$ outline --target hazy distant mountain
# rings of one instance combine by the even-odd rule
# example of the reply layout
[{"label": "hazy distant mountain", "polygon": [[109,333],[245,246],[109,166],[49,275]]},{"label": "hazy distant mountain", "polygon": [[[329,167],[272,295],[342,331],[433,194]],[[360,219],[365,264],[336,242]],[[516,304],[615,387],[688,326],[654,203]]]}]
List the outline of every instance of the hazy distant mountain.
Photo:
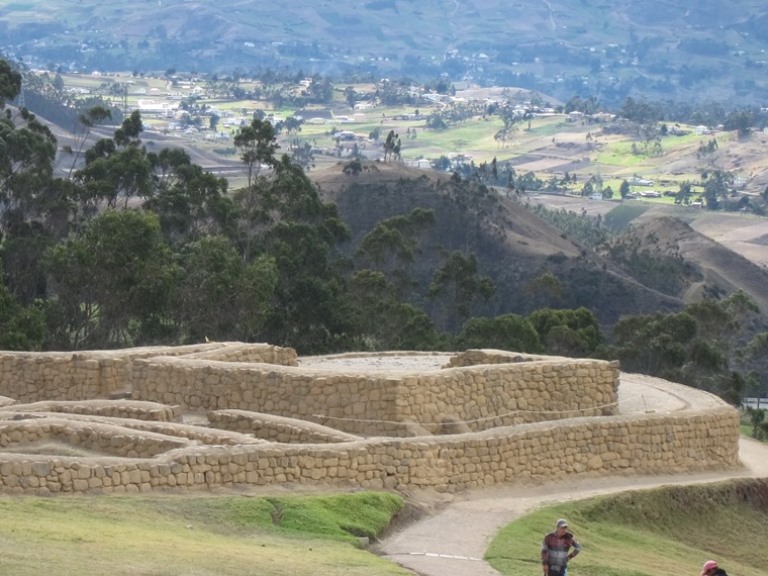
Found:
[{"label": "hazy distant mountain", "polygon": [[27,65],[108,70],[180,70],[227,73],[286,68],[307,73],[331,74],[338,78],[391,76],[433,80],[445,74],[452,81],[468,80],[481,85],[506,85],[537,89],[565,101],[575,95],[595,95],[603,102],[619,103],[628,95],[681,101],[706,99],[732,104],[764,104],[767,83],[768,4],[744,0],[682,0],[678,1],[596,0],[374,0],[359,2],[320,0],[235,0],[201,1],[179,0],[119,0],[101,1],[27,0],[0,6],[0,48],[8,56],[22,59]]}]

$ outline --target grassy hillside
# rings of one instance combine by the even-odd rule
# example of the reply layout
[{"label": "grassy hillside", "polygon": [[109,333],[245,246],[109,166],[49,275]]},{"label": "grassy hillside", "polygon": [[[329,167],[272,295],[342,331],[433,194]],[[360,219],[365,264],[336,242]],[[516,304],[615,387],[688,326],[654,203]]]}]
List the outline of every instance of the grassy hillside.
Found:
[{"label": "grassy hillside", "polygon": [[572,563],[568,573],[581,576],[676,576],[680,574],[698,574],[703,561],[714,558],[730,574],[745,576],[758,576],[764,573],[768,555],[765,547],[755,545],[754,536],[763,532],[768,515],[766,504],[768,485],[765,480],[742,480],[710,485],[671,487],[626,493],[553,506],[535,512],[503,529],[489,547],[486,557],[495,568],[505,575],[538,576],[541,572],[539,549],[544,534],[553,530],[555,519],[563,517],[568,519],[570,528],[585,549]]},{"label": "grassy hillside", "polygon": [[29,576],[43,572],[65,576],[102,573],[124,576],[139,574],[163,576],[241,576],[245,574],[268,574],[276,576],[329,575],[388,576],[403,575],[407,572],[357,547],[357,536],[380,534],[403,503],[399,497],[381,493],[360,493],[343,495],[265,497],[196,495],[188,496],[20,498],[0,498],[0,511],[3,517],[0,535],[3,545],[3,572],[16,576]]},{"label": "grassy hillside", "polygon": [[[142,138],[150,149],[185,146],[195,162],[235,180],[245,172],[232,143],[232,134],[242,123],[250,123],[256,110],[275,115],[273,121],[279,122],[295,115],[303,120],[299,130],[280,134],[281,152],[289,152],[293,144],[311,144],[317,169],[331,165],[350,153],[354,144],[366,159],[382,158],[382,144],[390,129],[401,136],[401,157],[406,164],[462,154],[477,165],[496,161],[513,165],[518,174],[532,173],[545,181],[568,173],[579,178],[571,187],[576,192],[592,177],[611,187],[616,198],[622,181],[637,176],[653,180],[652,189],[676,192],[684,181],[692,184],[694,195],[702,193],[701,176],[717,170],[731,173],[741,182],[737,190],[760,195],[768,185],[768,168],[763,160],[768,139],[756,124],[750,136],[741,138],[735,131],[716,130],[702,135],[694,125],[655,122],[658,145],[650,149],[642,126],[603,117],[574,121],[563,114],[536,114],[529,119],[515,122],[506,141],[493,138],[503,126],[501,115],[488,113],[486,101],[513,106],[523,104],[535,96],[532,92],[479,88],[456,91],[457,101],[436,103],[420,98],[410,105],[384,105],[373,97],[385,84],[334,81],[331,100],[326,104],[276,106],[267,94],[268,88],[286,95],[304,89],[298,82],[269,86],[250,80],[213,82],[209,79],[186,76],[172,79],[165,74],[135,75],[126,69],[110,74],[61,73],[65,96],[80,99],[100,97],[122,110],[141,109],[145,131]],[[181,97],[194,101],[198,112],[190,111],[192,127],[182,125]],[[73,144],[72,128],[62,125],[55,130],[61,148]],[[349,88],[371,107],[355,111],[344,96]],[[33,80],[52,91],[55,73],[36,73]],[[447,119],[445,129],[432,129],[427,122],[436,113]],[[333,132],[341,130],[355,134],[355,140],[338,142]],[[103,126],[93,132],[108,136],[115,127]],[[211,113],[218,116],[217,131],[209,129]],[[232,86],[254,95],[249,97],[234,96]],[[61,153],[60,158],[68,170],[72,160]],[[151,104],[166,107],[167,111],[148,108]],[[649,188],[633,185],[633,193]],[[45,119],[45,110],[31,109]],[[558,103],[547,97],[541,105]],[[368,137],[378,131],[378,142]],[[310,121],[317,116],[325,120],[318,123]],[[710,144],[713,149],[702,152]]]}]

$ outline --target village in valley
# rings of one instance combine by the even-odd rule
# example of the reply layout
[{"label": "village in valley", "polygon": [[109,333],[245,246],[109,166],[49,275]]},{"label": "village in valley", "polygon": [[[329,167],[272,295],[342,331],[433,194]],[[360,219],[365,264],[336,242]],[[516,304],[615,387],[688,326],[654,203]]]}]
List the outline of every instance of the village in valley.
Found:
[{"label": "village in valley", "polygon": [[[256,118],[274,125],[281,150],[308,171],[355,159],[372,161],[395,160],[409,166],[467,175],[493,163],[504,164],[539,181],[528,190],[570,194],[604,200],[631,198],[672,203],[682,184],[688,182],[693,190],[684,203],[702,208],[702,174],[714,170],[728,171],[733,194],[760,195],[768,183],[768,177],[759,162],[750,161],[749,149],[762,148],[762,134],[746,142],[724,127],[656,122],[652,134],[614,113],[580,106],[580,101],[562,103],[541,93],[512,88],[481,88],[464,83],[429,85],[405,84],[388,79],[362,84],[333,83],[319,76],[265,79],[181,73],[171,69],[164,74],[108,73],[67,74],[40,70],[36,74],[49,93],[71,107],[81,108],[89,102],[106,102],[115,112],[111,125],[117,125],[117,117],[139,110],[144,128],[143,139],[149,147],[184,147],[205,169],[237,182],[245,174],[233,142],[236,132]],[[728,163],[736,148],[742,158],[736,166]],[[109,134],[110,123],[99,128]],[[733,149],[727,155],[719,149]]]}]

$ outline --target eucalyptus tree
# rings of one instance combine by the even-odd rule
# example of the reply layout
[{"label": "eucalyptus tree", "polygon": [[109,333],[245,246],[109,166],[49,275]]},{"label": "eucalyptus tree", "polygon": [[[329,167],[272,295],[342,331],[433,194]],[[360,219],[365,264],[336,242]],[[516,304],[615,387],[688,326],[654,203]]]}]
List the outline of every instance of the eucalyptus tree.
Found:
[{"label": "eucalyptus tree", "polygon": [[[55,239],[57,223],[68,218],[68,187],[63,181],[53,179],[53,163],[56,152],[56,139],[50,129],[24,108],[14,112],[8,107],[5,114],[0,117],[0,239],[0,249],[7,288],[21,305],[28,305],[45,293],[45,274],[41,264],[41,255]],[[13,90],[18,89],[15,73],[4,70],[0,60],[0,72],[3,76],[3,98],[14,96]]]},{"label": "eucalyptus tree", "polygon": [[125,118],[111,139],[101,139],[85,152],[85,166],[74,173],[74,180],[79,186],[80,190],[78,200],[84,212],[89,215],[95,214],[99,206],[103,204],[108,208],[115,208],[121,197],[123,201],[123,207],[127,208],[132,198],[148,198],[152,192],[152,166],[139,137],[144,128],[139,111],[134,111],[129,117]]},{"label": "eucalyptus tree", "polygon": [[174,284],[180,272],[161,236],[159,220],[156,215],[136,210],[106,210],[89,221],[83,229],[72,234],[67,240],[52,247],[46,255],[46,262],[51,278],[51,317],[57,320],[51,339],[56,347],[68,349],[125,347],[145,343],[148,333],[156,333],[156,327],[167,319]]},{"label": "eucalyptus tree", "polygon": [[391,129],[386,138],[384,145],[384,160],[385,162],[393,158],[400,160],[400,155],[401,143],[399,135],[392,130]]},{"label": "eucalyptus tree", "polygon": [[279,146],[276,141],[276,134],[275,129],[270,122],[255,117],[249,125],[239,129],[234,138],[234,145],[240,151],[242,160],[247,167],[248,178],[247,183],[250,189],[255,176],[260,174],[262,164],[272,166],[276,161],[275,154]]},{"label": "eucalyptus tree", "polygon": [[349,307],[352,332],[354,336],[349,344],[353,350],[435,350],[443,347],[443,337],[436,329],[426,313],[414,305],[401,301],[396,286],[387,280],[383,273],[371,270],[361,270],[352,275],[347,283],[346,300]]},{"label": "eucalyptus tree", "polygon": [[191,162],[189,155],[184,150],[166,148],[157,153],[149,153],[148,158],[152,167],[153,181],[153,190],[151,196],[143,203],[143,208],[159,215],[162,234],[173,245],[179,245],[186,242],[199,239],[207,235],[232,234],[236,223],[237,210],[233,201],[227,196],[228,180],[205,171],[198,165]]},{"label": "eucalyptus tree", "polygon": [[481,299],[488,300],[495,292],[495,285],[489,277],[479,275],[477,259],[473,254],[465,254],[459,251],[455,251],[448,255],[443,265],[435,272],[428,291],[428,296],[443,303],[441,316],[444,327],[449,328],[459,326],[469,318],[471,309],[474,303]]},{"label": "eucalyptus tree", "polygon": [[611,353],[621,361],[622,369],[662,377],[716,393],[732,403],[738,403],[746,383],[745,379],[738,370],[747,371],[763,368],[762,363],[753,355],[760,347],[760,336],[749,341],[750,331],[757,320],[758,311],[753,301],[742,292],[737,292],[720,301],[706,300],[686,306],[682,312],[667,314],[622,317],[613,328]]},{"label": "eucalyptus tree", "polygon": [[316,351],[339,349],[348,331],[347,305],[344,298],[344,282],[338,262],[337,246],[349,238],[349,231],[340,218],[335,205],[323,202],[317,190],[300,167],[292,163],[286,155],[275,166],[274,175],[269,185],[262,190],[261,200],[267,226],[261,240],[263,252],[274,258],[278,269],[278,279],[267,333],[274,339],[305,350]]},{"label": "eucalyptus tree", "polygon": [[264,335],[268,341],[296,347],[304,352],[338,349],[348,332],[349,322],[344,299],[344,281],[338,262],[337,245],[349,238],[349,231],[339,217],[335,205],[325,203],[303,170],[285,155],[279,160],[268,154],[260,159],[274,168],[268,175],[258,175],[248,187],[233,194],[239,217],[238,231],[235,238],[244,262],[251,263],[263,255],[273,258],[277,268],[277,280]]},{"label": "eucalyptus tree", "polygon": [[45,276],[41,261],[41,255],[53,241],[51,232],[46,226],[46,212],[55,212],[63,205],[60,194],[61,188],[55,184],[52,177],[52,165],[56,150],[56,140],[52,132],[24,108],[15,113],[4,105],[15,98],[21,90],[21,74],[12,68],[8,62],[0,59],[0,108],[6,111],[0,118],[0,253],[4,282],[0,283],[0,347],[8,349],[40,349],[44,338],[44,312],[35,302],[45,292]]},{"label": "eucalyptus tree", "polygon": [[409,275],[408,268],[414,261],[415,256],[421,251],[420,243],[427,231],[435,222],[434,209],[415,208],[408,214],[396,216],[382,220],[369,232],[364,236],[355,254],[356,263],[359,268],[368,268],[382,273],[387,280],[392,283],[400,297],[406,296],[412,287],[412,282]]},{"label": "eucalyptus tree", "polygon": [[478,348],[495,348],[530,353],[542,353],[544,349],[538,332],[527,318],[514,314],[508,314],[491,318],[483,317],[475,317],[468,319],[455,339],[457,347],[461,349]]},{"label": "eucalyptus tree", "polygon": [[22,306],[4,284],[0,283],[0,349],[21,351],[40,350],[45,340],[46,331],[44,307],[38,305]]},{"label": "eucalyptus tree", "polygon": [[16,117],[9,113],[0,118],[0,232],[5,233],[16,223],[26,221],[39,214],[40,193],[53,179],[53,162],[56,152],[56,138],[48,127],[37,120],[35,116],[22,108]]},{"label": "eucalyptus tree", "polygon": [[268,256],[262,256],[249,263],[244,262],[233,245],[225,237],[207,235],[183,245],[176,257],[179,273],[173,289],[172,308],[169,315],[175,326],[175,333],[181,342],[198,342],[204,339],[250,341],[260,338],[269,316],[277,280],[277,270],[274,260]]},{"label": "eucalyptus tree", "polygon": [[73,151],[74,155],[71,167],[69,173],[70,179],[79,160],[85,145],[94,127],[112,118],[112,114],[110,109],[104,106],[94,106],[78,116],[78,132],[75,138],[75,148]]},{"label": "eucalyptus tree", "polygon": [[0,59],[0,109],[4,108],[6,101],[11,101],[21,92],[21,84],[22,78],[20,73],[12,67],[6,60]]},{"label": "eucalyptus tree", "polygon": [[541,308],[526,317],[538,334],[547,354],[575,357],[587,357],[593,354],[603,342],[603,339],[597,319],[592,312],[582,307],[574,310]]}]

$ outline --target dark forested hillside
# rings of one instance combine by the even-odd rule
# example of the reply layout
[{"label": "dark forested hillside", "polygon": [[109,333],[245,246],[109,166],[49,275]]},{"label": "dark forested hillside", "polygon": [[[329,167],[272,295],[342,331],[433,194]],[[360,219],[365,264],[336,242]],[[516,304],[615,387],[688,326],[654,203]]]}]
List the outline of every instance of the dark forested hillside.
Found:
[{"label": "dark forested hillside", "polygon": [[[336,204],[340,215],[351,229],[353,247],[357,247],[380,220],[408,214],[415,209],[428,209],[434,211],[434,223],[421,229],[412,258],[402,264],[401,269],[422,286],[429,283],[433,271],[455,251],[474,254],[477,259],[479,273],[492,279],[496,286],[494,297],[474,308],[476,315],[525,314],[542,307],[567,308],[587,307],[606,326],[615,323],[621,315],[670,311],[681,308],[683,304],[679,294],[670,294],[646,285],[625,270],[568,238],[567,234],[525,208],[519,201],[484,186],[447,177],[427,178],[422,171],[406,169],[402,165],[370,164],[370,169],[356,176],[344,175],[341,164],[313,177],[328,198]],[[426,301],[418,303],[435,315],[441,303]]]},{"label": "dark forested hillside", "polygon": [[746,0],[688,0],[673,2],[562,0],[558,2],[485,0],[422,0],[377,0],[333,3],[317,0],[260,2],[229,0],[210,2],[181,0],[109,1],[30,0],[0,7],[0,48],[7,56],[37,67],[59,66],[81,70],[179,70],[238,74],[286,68],[307,73],[352,78],[410,77],[421,80],[442,78],[488,85],[515,86],[538,90],[564,100],[582,94],[595,95],[604,103],[619,103],[628,95],[680,101],[710,100],[731,104],[764,104],[768,4]]}]

